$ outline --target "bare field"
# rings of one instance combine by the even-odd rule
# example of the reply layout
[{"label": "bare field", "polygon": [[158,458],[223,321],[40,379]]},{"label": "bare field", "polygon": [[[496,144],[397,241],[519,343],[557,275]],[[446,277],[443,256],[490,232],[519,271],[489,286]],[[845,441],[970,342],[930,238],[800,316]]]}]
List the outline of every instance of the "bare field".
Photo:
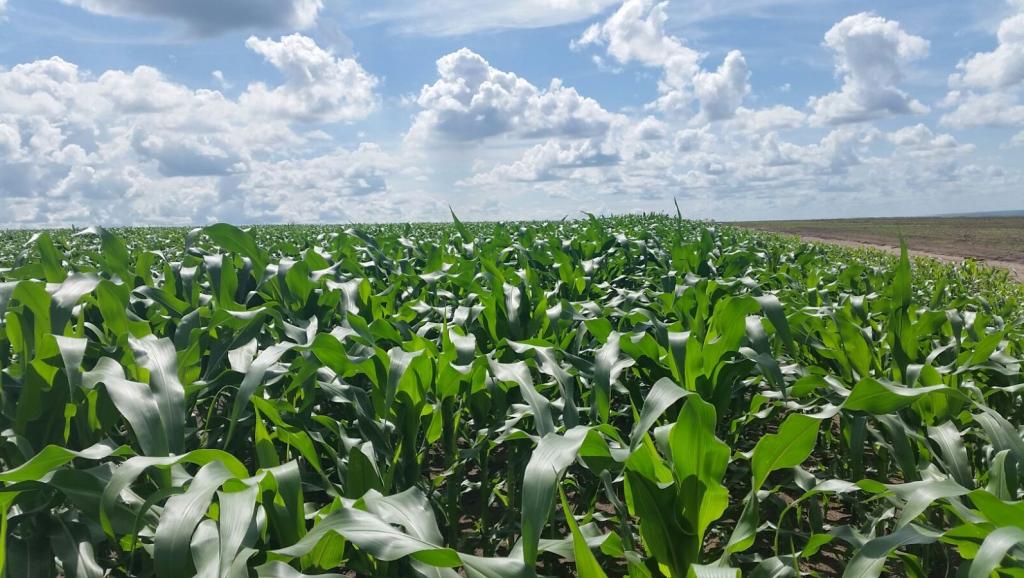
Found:
[{"label": "bare field", "polygon": [[947,260],[971,258],[1013,270],[1019,280],[1024,280],[1024,217],[933,217],[929,218],[895,218],[738,222],[733,225],[780,233],[797,235],[807,240],[871,246],[891,250],[898,248],[901,234],[912,253]]}]

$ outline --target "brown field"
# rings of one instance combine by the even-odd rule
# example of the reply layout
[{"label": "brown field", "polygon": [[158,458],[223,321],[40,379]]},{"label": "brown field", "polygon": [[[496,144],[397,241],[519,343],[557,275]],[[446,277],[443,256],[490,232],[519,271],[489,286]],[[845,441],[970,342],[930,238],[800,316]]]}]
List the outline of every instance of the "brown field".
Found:
[{"label": "brown field", "polygon": [[901,234],[912,253],[947,260],[976,259],[1014,271],[1019,280],[1024,280],[1024,217],[958,217],[888,218],[746,222],[730,223],[734,225],[799,236],[807,240],[851,245],[865,245],[892,251],[898,249]]}]

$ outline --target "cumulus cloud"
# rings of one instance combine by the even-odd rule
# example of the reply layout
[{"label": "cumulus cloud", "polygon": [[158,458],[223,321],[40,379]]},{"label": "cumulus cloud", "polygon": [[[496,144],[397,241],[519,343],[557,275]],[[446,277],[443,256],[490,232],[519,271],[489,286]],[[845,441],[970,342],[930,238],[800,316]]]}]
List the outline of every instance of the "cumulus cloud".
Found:
[{"label": "cumulus cloud", "polygon": [[318,46],[312,39],[299,34],[294,34],[277,40],[250,37],[245,43],[248,48],[261,55],[284,76],[285,83],[272,89],[261,83],[252,83],[242,97],[242,103],[256,110],[305,122],[340,122],[361,119],[376,111],[378,100],[375,90],[379,79],[368,73],[354,58],[340,58]]},{"label": "cumulus cloud", "polygon": [[648,67],[660,68],[662,72],[658,87],[661,95],[649,108],[665,111],[682,111],[689,108],[695,98],[699,102],[701,119],[711,121],[731,118],[750,91],[750,72],[744,57],[740,51],[730,51],[717,71],[706,71],[700,67],[705,55],[687,46],[684,41],[666,31],[668,1],[644,0],[626,0],[606,21],[589,26],[582,35],[570,44],[575,51],[590,46],[604,46],[607,55],[620,64],[636,63]]},{"label": "cumulus cloud", "polygon": [[958,66],[960,74],[953,79],[955,83],[971,87],[977,87],[997,90],[1011,88],[1024,81],[1024,12],[1014,15],[1002,21],[997,32],[998,46],[994,51],[978,53]]},{"label": "cumulus cloud", "polygon": [[573,170],[592,167],[612,166],[621,160],[619,154],[602,146],[601,142],[590,140],[567,143],[552,139],[528,149],[521,159],[510,164],[499,165],[491,170],[474,176],[458,184],[463,185],[476,186],[506,181],[531,182],[555,180],[569,175]]},{"label": "cumulus cloud", "polygon": [[234,149],[235,144],[216,135],[194,135],[170,133],[154,134],[142,129],[137,129],[133,132],[131,141],[133,149],[144,159],[156,161],[160,174],[170,177],[209,176],[225,175],[247,171],[247,162],[240,153]]},{"label": "cumulus cloud", "polygon": [[929,51],[929,42],[923,38],[906,33],[899,23],[870,13],[861,13],[844,18],[826,33],[824,45],[834,53],[836,73],[842,80],[841,90],[819,97],[812,97],[808,103],[814,112],[812,121],[818,124],[839,124],[869,120],[894,115],[927,113],[929,108],[899,88],[907,65],[926,56]]},{"label": "cumulus cloud", "polygon": [[1020,94],[1024,85],[1024,2],[1011,0],[1010,5],[1015,9],[1015,13],[1003,20],[998,27],[996,48],[992,51],[977,53],[959,63],[956,73],[950,76],[949,82],[951,89],[942,104],[951,110],[942,116],[941,123],[954,128],[967,128],[981,126],[1024,126],[1024,106],[1020,102]]},{"label": "cumulus cloud", "polygon": [[1020,104],[1017,95],[1006,92],[996,92],[980,94],[969,92],[955,92],[946,98],[945,104],[954,106],[953,110],[943,115],[941,121],[944,125],[958,129],[962,129],[982,126],[995,127],[1003,127],[1024,126],[1024,105]]},{"label": "cumulus cloud", "polygon": [[[130,71],[110,70],[96,76],[59,57],[21,64],[0,72],[0,206],[5,220],[38,225],[55,225],[86,221],[108,223],[172,223],[203,222],[209,219],[246,220],[285,219],[290,209],[315,203],[335,207],[354,196],[375,198],[365,206],[386,206],[387,177],[398,167],[370,144],[351,150],[336,146],[323,132],[295,122],[309,117],[329,121],[356,119],[367,107],[351,103],[332,89],[317,93],[316,84],[337,82],[333,69],[342,62],[302,41],[298,45],[321,59],[308,62],[289,51],[286,42],[261,41],[269,59],[286,71],[286,83],[233,99],[215,90],[195,89],[169,80],[159,69],[143,66]],[[283,111],[252,95],[297,98],[293,111]],[[266,188],[285,182],[276,198]],[[303,84],[292,79],[303,71],[310,72]]]},{"label": "cumulus cloud", "polygon": [[[900,86],[907,67],[927,53],[927,42],[904,32],[898,23],[860,14],[837,24],[826,37],[842,87],[801,110],[780,104],[752,105],[768,95],[751,96],[751,70],[744,55],[735,50],[714,64],[667,30],[666,3],[649,0],[627,0],[573,43],[577,49],[598,47],[609,63],[650,67],[658,77],[658,100],[613,112],[558,80],[535,84],[513,71],[501,70],[467,48],[439,58],[436,79],[405,100],[413,115],[404,141],[339,145],[330,134],[346,134],[355,144],[369,139],[359,129],[324,125],[359,122],[383,107],[379,80],[341,48],[337,54],[300,35],[247,40],[253,65],[263,58],[273,80],[250,83],[233,67],[238,96],[175,82],[154,66],[92,73],[58,57],[0,69],[0,213],[5,223],[38,226],[85,222],[166,224],[223,220],[252,222],[387,221],[441,218],[450,202],[471,218],[542,217],[584,206],[593,211],[667,210],[676,195],[687,214],[733,218],[774,215],[810,216],[882,206],[903,198],[907,207],[956,199],[968,182],[974,191],[1017,191],[1020,173],[971,160],[972,147],[926,123],[884,132],[870,123],[851,122],[923,110]],[[1020,83],[980,81],[978,55],[967,57],[952,80],[943,123],[954,128],[984,125],[1024,126],[1024,107],[1019,104]],[[600,11],[604,0],[556,0],[565,10]],[[229,79],[214,73],[203,84],[227,89]],[[997,53],[1014,38],[1001,28]]]},{"label": "cumulus cloud", "polygon": [[750,91],[750,71],[741,52],[734,50],[727,54],[721,66],[714,72],[703,71],[698,73],[694,80],[694,90],[699,101],[702,116],[711,121],[725,119],[733,117],[743,100]]},{"label": "cumulus cloud", "polygon": [[906,149],[918,151],[946,151],[959,148],[961,146],[953,136],[948,134],[942,134],[936,135],[927,125],[919,124],[912,126],[908,126],[888,134],[886,138],[893,144]]},{"label": "cumulus cloud", "polygon": [[398,170],[399,162],[375,144],[363,143],[351,150],[339,148],[325,154],[308,157],[254,162],[250,171],[235,179],[225,179],[220,188],[219,202],[235,208],[237,212],[256,222],[342,222],[353,219],[387,220],[396,218],[392,210],[395,206],[394,199],[390,198],[389,178]]},{"label": "cumulus cloud", "polygon": [[[768,205],[791,214],[809,215],[855,209],[863,203],[909,202],[913,199],[951,199],[975,176],[979,188],[1004,187],[1008,176],[983,168],[969,169],[972,146],[959,143],[949,134],[938,134],[925,125],[916,125],[888,133],[865,123],[833,127],[819,138],[807,142],[807,132],[798,133],[794,141],[766,128],[756,131],[739,128],[745,111],[729,122],[683,128],[647,142],[630,133],[636,122],[614,127],[604,141],[575,142],[549,141],[524,149],[517,159],[504,160],[478,170],[459,184],[475,187],[483,186],[505,199],[539,194],[550,195],[561,206],[587,206],[589,210],[665,210],[676,196],[691,215],[696,205],[723,218],[738,218],[761,211]],[[533,214],[526,208],[502,207],[524,217]],[[761,208],[750,210],[749,203],[761,203]]]},{"label": "cumulus cloud", "polygon": [[605,45],[608,54],[623,64],[638,62],[646,66],[666,68],[666,72],[682,73],[691,78],[699,69],[699,63],[702,57],[700,53],[688,47],[678,38],[666,33],[665,26],[668,18],[666,12],[668,1],[658,2],[651,0],[625,0],[617,11],[604,22],[591,25],[571,46],[577,49],[591,45]]},{"label": "cumulus cloud", "polygon": [[[224,0],[212,1],[124,0],[61,0],[65,4],[74,5],[94,13],[112,16],[166,19],[182,23],[192,32],[199,35],[213,35],[227,30],[255,28],[266,29],[304,29],[313,25],[323,6],[323,0]],[[4,1],[0,0],[0,8]]]},{"label": "cumulus cloud", "polygon": [[808,115],[803,111],[784,105],[777,105],[758,109],[751,109],[739,107],[730,123],[730,127],[736,130],[757,133],[794,129],[805,125]]},{"label": "cumulus cloud", "polygon": [[515,74],[494,68],[481,56],[464,47],[437,60],[438,80],[432,85],[423,87],[416,101],[422,109],[416,116],[407,137],[412,143],[432,140],[471,141],[502,135],[524,138],[539,138],[555,136],[582,138],[602,135],[607,131],[615,116],[606,110],[595,100],[581,96],[574,88],[565,87],[559,79],[553,79],[547,89],[541,89]]}]

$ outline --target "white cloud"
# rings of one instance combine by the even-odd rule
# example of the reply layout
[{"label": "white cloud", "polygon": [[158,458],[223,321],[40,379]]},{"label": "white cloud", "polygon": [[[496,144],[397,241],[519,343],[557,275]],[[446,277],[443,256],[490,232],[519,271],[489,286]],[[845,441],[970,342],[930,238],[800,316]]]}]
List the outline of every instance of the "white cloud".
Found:
[{"label": "white cloud", "polygon": [[484,58],[464,47],[437,60],[438,80],[432,85],[423,87],[416,101],[423,110],[417,114],[408,135],[409,142],[422,142],[431,140],[470,141],[503,135],[522,138],[539,138],[557,136],[580,138],[603,135],[616,116],[603,109],[597,101],[581,96],[575,89],[563,86],[560,80],[554,79],[547,89],[540,89],[513,73],[499,70],[491,66]]},{"label": "white cloud", "polygon": [[219,70],[214,70],[211,75],[217,83],[222,89],[228,90],[233,88],[233,84],[228,81],[224,75],[223,71]]},{"label": "white cloud", "polygon": [[959,63],[957,73],[950,76],[949,82],[951,89],[943,101],[942,106],[952,109],[941,118],[942,124],[955,128],[965,128],[981,126],[1024,126],[1024,106],[1020,102],[1020,96],[1024,83],[1024,2],[1011,0],[1010,4],[1017,12],[1000,22],[997,34],[998,45],[992,52],[980,52]]},{"label": "white cloud", "polygon": [[[921,202],[948,202],[962,192],[966,182],[984,192],[1004,188],[1013,178],[986,165],[970,169],[972,146],[958,143],[951,135],[937,134],[923,124],[888,133],[864,123],[833,128],[819,138],[805,143],[807,132],[796,133],[794,142],[762,127],[758,132],[742,126],[750,112],[743,108],[732,121],[679,129],[670,137],[644,141],[631,132],[637,121],[614,126],[604,141],[569,142],[553,140],[524,149],[517,158],[479,167],[459,185],[485,188],[493,198],[506,199],[499,209],[504,214],[526,217],[537,216],[532,206],[511,200],[543,197],[561,209],[584,206],[590,211],[661,210],[671,207],[671,197],[678,197],[686,214],[714,214],[718,218],[748,218],[769,209],[777,214],[810,216],[836,214],[894,202],[914,207]],[[779,117],[800,115],[791,109]]]},{"label": "white cloud", "polygon": [[7,1],[8,0],[0,0],[0,21],[2,21],[4,17],[4,13],[6,9]]},{"label": "white cloud", "polygon": [[832,27],[825,35],[825,46],[834,53],[836,73],[843,81],[840,91],[809,99],[809,106],[815,111],[811,120],[817,124],[838,124],[863,121],[894,115],[927,113],[929,108],[899,88],[907,65],[926,56],[929,50],[929,42],[923,38],[909,34],[902,29],[899,23],[870,13],[860,13],[844,19]]},{"label": "white cloud", "polygon": [[616,4],[620,0],[518,0],[511,2],[504,0],[382,0],[361,17],[368,22],[388,22],[401,33],[434,36],[448,36],[506,29],[537,28],[559,25],[585,20]]},{"label": "white cloud", "polygon": [[0,157],[12,160],[16,159],[20,156],[21,150],[21,136],[18,128],[14,123],[0,122]]},{"label": "white cloud", "polygon": [[354,58],[340,58],[318,46],[312,39],[299,34],[292,34],[277,41],[250,37],[245,44],[283,74],[286,83],[271,89],[261,83],[252,83],[242,97],[242,103],[258,111],[262,111],[278,117],[307,122],[342,122],[364,118],[376,110],[379,103],[375,91],[379,80],[364,70]]},{"label": "white cloud", "polygon": [[[915,151],[948,151],[962,147],[953,136],[948,134],[942,134],[936,135],[927,125],[919,124],[912,126],[908,126],[888,134],[886,138],[893,144],[902,148]],[[971,145],[962,145],[969,147]]]},{"label": "white cloud", "polygon": [[112,16],[166,19],[182,23],[194,34],[209,35],[232,29],[260,28],[265,29],[304,29],[313,25],[323,5],[323,0],[232,0],[200,1],[136,0],[60,0],[66,4],[75,5],[94,13]]},{"label": "white cloud", "polygon": [[326,154],[311,157],[255,162],[249,172],[236,179],[226,179],[220,190],[220,202],[235,207],[237,212],[256,222],[342,222],[353,219],[370,220],[394,220],[398,211],[398,206],[391,194],[388,178],[398,171],[399,162],[375,144],[363,143],[353,150],[337,149]]},{"label": "white cloud", "polygon": [[663,139],[667,136],[668,126],[663,122],[651,116],[647,116],[637,123],[631,125],[636,139],[643,141],[647,141]]},{"label": "white cloud", "polygon": [[[605,70],[630,65],[648,67],[657,101],[611,110],[558,80],[533,83],[513,71],[500,70],[468,48],[437,59],[437,77],[398,104],[377,94],[383,84],[341,46],[333,52],[301,35],[248,39],[250,67],[265,59],[272,81],[252,82],[235,62],[229,79],[222,73],[198,79],[200,88],[175,81],[155,67],[89,72],[57,57],[0,70],[0,219],[9,224],[41,226],[72,223],[200,223],[216,220],[252,222],[389,221],[445,218],[449,202],[463,218],[551,217],[583,207],[591,211],[672,210],[671,197],[678,196],[685,215],[731,218],[859,213],[892,206],[913,207],[959,199],[967,187],[982,194],[1011,196],[1019,190],[1020,172],[1011,167],[994,167],[972,158],[973,147],[925,122],[890,131],[849,120],[879,118],[924,107],[900,86],[910,64],[927,53],[927,41],[905,33],[898,23],[862,14],[835,25],[824,43],[835,53],[839,89],[801,110],[771,101],[781,80],[771,77],[767,94],[752,94],[750,66],[742,53],[733,50],[714,63],[668,30],[668,13],[677,27],[693,4],[627,0],[578,38],[574,48],[596,47]],[[954,129],[987,124],[1024,127],[1019,85],[965,80],[979,58],[970,55],[952,80],[943,122]],[[596,14],[612,2],[565,0],[501,5],[504,21],[466,1],[463,12],[431,24],[447,30],[525,26],[572,14]],[[380,134],[394,123],[338,126],[386,116],[374,112],[386,107],[384,112],[412,118],[406,134]],[[795,0],[740,0],[751,9]],[[995,54],[1013,38],[1001,32]],[[416,26],[415,15],[391,24]],[[528,13],[510,16],[520,6]]]},{"label": "white cloud", "polygon": [[750,92],[750,72],[745,59],[739,51],[734,50],[727,54],[721,66],[714,72],[703,71],[697,74],[694,80],[694,90],[700,104],[701,116],[710,121],[732,118],[744,99]]},{"label": "white cloud", "polygon": [[625,0],[617,11],[602,23],[591,25],[571,46],[576,49],[591,45],[605,45],[608,54],[623,64],[638,62],[646,66],[670,69],[677,72],[686,70],[688,78],[697,72],[702,55],[684,44],[681,40],[668,34],[665,29],[667,1],[657,2],[653,0]]},{"label": "white cloud", "polygon": [[[384,214],[390,204],[387,179],[400,168],[376,146],[367,144],[351,151],[338,146],[320,130],[309,130],[294,121],[313,117],[326,121],[356,118],[367,106],[351,103],[335,91],[317,92],[316,82],[338,82],[335,70],[342,62],[302,41],[298,57],[282,42],[261,41],[269,59],[286,71],[287,82],[279,87],[261,87],[263,96],[295,98],[294,111],[281,111],[248,92],[234,100],[215,90],[195,89],[171,81],[156,68],[142,66],[132,71],[110,70],[95,76],[60,58],[24,63],[0,72],[0,207],[3,221],[43,226],[88,222],[110,224],[137,223],[201,223],[213,219],[248,221],[313,219],[315,205],[336,210],[357,195],[361,200],[347,215]],[[310,71],[306,85],[287,76]],[[304,61],[311,53],[321,60]],[[269,191],[279,185],[276,196]]]},{"label": "white cloud", "polygon": [[997,32],[998,46],[994,51],[978,53],[958,66],[961,74],[953,79],[956,84],[997,90],[1010,88],[1024,81],[1024,13],[1019,13],[1002,21]]},{"label": "white cloud", "polygon": [[739,51],[730,51],[717,71],[705,71],[700,67],[705,55],[687,46],[684,41],[666,31],[668,1],[644,0],[625,0],[617,11],[604,21],[590,26],[571,46],[575,51],[590,46],[604,46],[608,56],[621,64],[637,63],[649,67],[660,68],[663,73],[658,85],[660,96],[650,107],[662,111],[675,112],[687,110],[695,98],[700,102],[701,119],[711,121],[731,118],[750,90],[749,80],[750,74],[745,58]]},{"label": "white cloud", "polygon": [[245,172],[248,168],[246,160],[235,148],[235,144],[216,135],[185,135],[173,133],[154,134],[142,129],[135,129],[131,138],[133,149],[144,159],[157,161],[159,173],[167,177],[197,176],[214,176]]},{"label": "white cloud", "polygon": [[506,181],[531,182],[554,180],[571,175],[575,169],[610,166],[618,163],[621,159],[618,153],[603,146],[601,142],[593,140],[586,140],[567,143],[552,139],[528,149],[521,159],[510,164],[500,165],[487,172],[478,174],[457,184],[468,186],[477,186]]},{"label": "white cloud", "polygon": [[776,105],[759,109],[750,109],[742,107],[737,109],[734,117],[730,122],[730,126],[738,130],[759,133],[782,130],[795,129],[806,124],[808,115],[804,112],[785,105]]},{"label": "white cloud", "polygon": [[602,23],[591,25],[571,46],[576,50],[593,45],[605,45],[607,54],[621,64],[639,63],[645,66],[663,69],[664,75],[660,82],[661,92],[666,93],[687,90],[691,89],[693,77],[700,71],[700,65],[703,55],[684,44],[682,40],[667,33],[665,29],[667,1],[659,2],[652,0],[625,0],[617,11]]},{"label": "white cloud", "polygon": [[946,104],[956,106],[953,110],[944,115],[941,120],[941,124],[958,129],[963,129],[981,126],[998,127],[1005,127],[1024,126],[1024,105],[1020,104],[1017,95],[1005,92],[994,92],[982,94],[955,92],[946,98]]}]

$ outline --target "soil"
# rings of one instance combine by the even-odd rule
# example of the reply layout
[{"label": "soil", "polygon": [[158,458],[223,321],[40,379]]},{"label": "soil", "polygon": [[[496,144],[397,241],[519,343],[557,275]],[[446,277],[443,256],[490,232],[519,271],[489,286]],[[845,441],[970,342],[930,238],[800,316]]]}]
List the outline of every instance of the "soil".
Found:
[{"label": "soil", "polygon": [[812,242],[822,242],[861,248],[872,248],[898,254],[900,237],[905,238],[911,255],[934,258],[946,262],[959,262],[968,258],[1008,270],[1020,282],[1024,282],[1024,217],[999,217],[973,218],[899,218],[745,222],[729,224],[767,231],[795,235]]}]

